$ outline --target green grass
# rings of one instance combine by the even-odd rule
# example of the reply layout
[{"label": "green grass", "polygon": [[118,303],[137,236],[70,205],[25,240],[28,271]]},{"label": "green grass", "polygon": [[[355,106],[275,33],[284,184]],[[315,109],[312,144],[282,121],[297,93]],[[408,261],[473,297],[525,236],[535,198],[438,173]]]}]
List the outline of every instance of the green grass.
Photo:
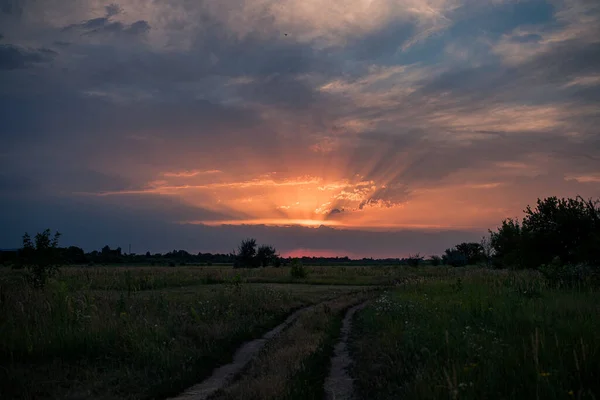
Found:
[{"label": "green grass", "polygon": [[[136,266],[104,267],[92,266],[74,267],[62,267],[57,279],[65,283],[73,290],[112,290],[132,292],[151,290],[162,290],[168,288],[237,282],[246,283],[274,283],[322,285],[386,285],[410,278],[424,278],[454,274],[455,270],[442,267],[426,267],[420,268],[384,266],[306,266],[307,278],[295,278],[290,275],[291,267],[272,268],[245,268],[235,269],[231,267],[207,266],[184,266],[172,267],[150,266]],[[24,270],[15,270],[0,267],[0,285],[13,288],[26,286]]]},{"label": "green grass", "polygon": [[[384,284],[388,292],[356,316],[351,346],[356,363],[352,372],[361,398],[454,399],[600,399],[600,299],[599,292],[581,286],[570,290],[549,288],[537,273],[442,267],[307,267],[308,277],[294,280],[288,268],[242,269],[186,266],[182,267],[66,267],[43,291],[27,287],[21,271],[0,268],[0,398],[84,398],[157,399],[169,397],[207,377],[214,367],[230,361],[235,349],[243,342],[258,337],[284,319],[293,309]],[[244,388],[276,398],[319,397],[332,346],[338,332],[340,314],[314,313],[321,319],[306,320],[271,346],[254,365],[265,364],[242,380]],[[269,387],[269,382],[277,382],[281,385]]]},{"label": "green grass", "polygon": [[446,399],[600,399],[600,293],[591,289],[551,290],[536,274],[466,270],[459,277],[432,279],[387,292],[372,305],[357,315],[351,348],[356,361],[352,372],[361,398]]},{"label": "green grass", "polygon": [[218,365],[229,362],[235,349],[243,342],[258,336],[281,321],[293,309],[357,289],[322,287],[310,290],[304,285],[287,285],[285,289],[274,289],[267,285],[205,285],[159,291],[142,291],[138,292],[83,290],[71,287],[64,281],[53,281],[45,290],[35,290],[24,287],[14,290],[4,287],[0,313],[0,393],[9,398],[162,398],[173,395],[205,378]]}]

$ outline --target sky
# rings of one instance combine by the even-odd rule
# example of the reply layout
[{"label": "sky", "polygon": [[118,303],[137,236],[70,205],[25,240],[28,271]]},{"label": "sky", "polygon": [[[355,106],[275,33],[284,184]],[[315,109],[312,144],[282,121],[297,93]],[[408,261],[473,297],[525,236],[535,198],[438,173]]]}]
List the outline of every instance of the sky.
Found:
[{"label": "sky", "polygon": [[415,253],[436,254],[461,241],[477,240],[507,217],[521,217],[524,208],[541,197],[600,197],[600,3],[596,0],[137,0],[110,2],[95,0],[0,0],[0,248],[17,247],[25,230],[32,233],[48,228],[63,232],[62,243],[92,250],[107,244],[138,252],[183,249],[194,252],[231,252],[247,236],[276,246],[282,254],[347,255],[354,257],[400,257]]}]

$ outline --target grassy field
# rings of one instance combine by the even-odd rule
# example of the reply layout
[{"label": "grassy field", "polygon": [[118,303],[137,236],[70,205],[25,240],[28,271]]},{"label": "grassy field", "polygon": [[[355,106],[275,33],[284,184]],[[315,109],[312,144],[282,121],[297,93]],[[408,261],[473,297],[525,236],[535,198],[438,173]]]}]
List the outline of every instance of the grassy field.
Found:
[{"label": "grassy field", "polygon": [[[106,266],[102,267],[63,267],[58,278],[72,290],[117,290],[130,292],[148,290],[157,290],[176,287],[237,282],[242,283],[298,283],[316,285],[384,285],[393,283],[395,279],[412,274],[408,267],[334,267],[310,266],[304,267],[309,275],[305,278],[295,278],[291,276],[289,267],[275,268],[235,269],[231,267],[205,266],[157,267],[147,266]],[[21,286],[25,284],[22,270],[0,269],[0,279],[6,284]]]},{"label": "grassy field", "polygon": [[24,282],[23,271],[0,268],[0,398],[127,399],[165,399],[206,378],[214,368],[230,361],[235,350],[244,342],[258,337],[284,320],[293,310],[312,304],[322,304],[302,315],[254,359],[235,383],[216,394],[218,399],[317,399],[323,397],[323,384],[345,309],[367,297],[373,298],[369,306],[355,315],[350,347],[355,362],[351,371],[359,397],[367,399],[405,398],[410,399],[524,399],[599,398],[600,354],[600,293],[587,287],[554,290],[536,273],[489,270],[477,268],[419,267],[307,267],[308,277],[300,279],[291,277],[289,268],[236,269],[224,267],[67,267],[42,290],[32,289]]},{"label": "grassy field", "polygon": [[452,278],[432,279],[425,282],[386,292],[356,317],[353,335],[352,350],[356,363],[352,372],[361,398],[390,399],[394,398],[417,399],[596,399],[600,398],[600,293],[586,287],[569,290],[555,290],[547,287],[542,279],[534,274],[484,271],[479,271]]},{"label": "grassy field", "polygon": [[[234,351],[242,342],[258,336],[279,322],[294,309],[361,289],[347,286],[246,284],[234,279],[229,283],[180,287],[181,282],[188,282],[188,271],[182,270],[178,280],[177,271],[155,270],[153,279],[163,283],[161,291],[135,285],[129,290],[122,284],[132,275],[134,280],[151,276],[148,270],[78,270],[66,268],[60,277],[43,290],[34,290],[19,282],[14,272],[7,272],[2,283],[2,301],[0,305],[0,376],[2,394],[9,397],[30,398],[53,397],[77,399],[94,397],[111,398],[163,398],[177,393],[208,375],[215,366],[229,361]],[[107,289],[100,290],[101,285],[107,285]],[[172,286],[164,286],[164,282],[170,282]]]}]

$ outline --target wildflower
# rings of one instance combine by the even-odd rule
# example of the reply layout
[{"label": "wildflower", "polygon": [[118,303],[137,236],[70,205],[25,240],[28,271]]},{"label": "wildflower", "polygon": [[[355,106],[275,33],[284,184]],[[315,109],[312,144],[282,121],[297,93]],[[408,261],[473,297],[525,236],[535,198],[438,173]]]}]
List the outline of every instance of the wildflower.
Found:
[{"label": "wildflower", "polygon": [[539,376],[543,377],[547,377],[551,375],[549,372],[541,372],[540,371]]},{"label": "wildflower", "polygon": [[573,390],[570,390],[568,393],[569,396],[573,396],[574,394]]},{"label": "wildflower", "polygon": [[127,313],[125,312],[121,312],[120,315],[120,317],[126,317],[127,315]]}]

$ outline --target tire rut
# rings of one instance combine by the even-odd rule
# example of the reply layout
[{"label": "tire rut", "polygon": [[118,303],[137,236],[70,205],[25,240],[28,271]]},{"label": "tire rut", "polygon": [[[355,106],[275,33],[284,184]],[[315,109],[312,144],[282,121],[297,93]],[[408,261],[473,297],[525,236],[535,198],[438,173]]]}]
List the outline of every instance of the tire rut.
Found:
[{"label": "tire rut", "polygon": [[342,327],[340,333],[340,339],[334,348],[334,354],[331,360],[331,366],[329,375],[326,380],[324,386],[326,400],[351,400],[355,399],[353,380],[350,376],[348,369],[352,362],[348,348],[348,341],[352,326],[352,320],[355,312],[367,306],[368,300],[358,305],[353,306],[347,311],[342,323]]},{"label": "tire rut", "polygon": [[200,383],[189,388],[179,395],[169,399],[171,400],[203,400],[207,399],[216,392],[221,389],[232,383],[235,378],[262,349],[268,341],[280,334],[283,330],[294,322],[301,313],[311,310],[319,304],[305,307],[295,311],[291,314],[280,324],[259,338],[245,343],[236,350],[232,362],[219,367],[214,370],[210,376]]}]

